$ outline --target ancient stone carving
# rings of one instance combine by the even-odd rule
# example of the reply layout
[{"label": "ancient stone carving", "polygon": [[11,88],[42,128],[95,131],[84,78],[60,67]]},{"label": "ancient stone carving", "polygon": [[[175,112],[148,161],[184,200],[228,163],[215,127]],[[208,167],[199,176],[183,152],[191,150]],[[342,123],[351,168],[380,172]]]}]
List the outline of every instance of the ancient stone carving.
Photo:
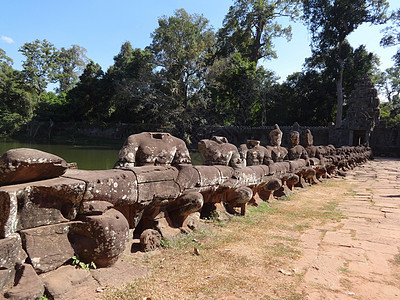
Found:
[{"label": "ancient stone carving", "polygon": [[0,157],[0,186],[37,180],[57,177],[63,174],[67,168],[67,164],[64,159],[54,155],[39,150],[23,148],[9,150]]},{"label": "ancient stone carving", "polygon": [[190,155],[184,142],[168,133],[155,133],[146,132],[138,134],[132,135],[128,137],[120,151],[119,158],[114,167],[126,167],[152,165],[161,165],[190,164],[191,162]]},{"label": "ancient stone carving", "polygon": [[[10,162],[4,170],[12,170],[14,161],[16,171],[1,183],[0,190],[0,289],[3,295],[16,298],[40,297],[45,287],[53,295],[62,294],[64,290],[48,274],[53,272],[62,278],[67,273],[57,274],[60,267],[75,253],[86,263],[95,262],[99,268],[113,264],[125,249],[130,227],[139,235],[145,232],[153,232],[142,236],[143,244],[158,244],[160,237],[168,238],[180,232],[186,232],[200,225],[200,216],[209,216],[211,210],[232,214],[239,214],[235,208],[240,207],[242,216],[248,203],[256,203],[257,199],[268,200],[273,193],[277,196],[286,194],[300,178],[307,178],[324,165],[328,173],[339,167],[339,174],[371,158],[371,148],[362,146],[335,148],[331,146],[313,146],[311,132],[306,132],[307,140],[305,149],[298,145],[298,134],[293,134],[291,147],[287,150],[281,146],[282,132],[276,124],[270,135],[272,144],[264,149],[258,141],[250,140],[238,149],[222,137],[214,137],[210,140],[204,140],[199,144],[209,165],[191,166],[188,151],[184,142],[167,134],[145,133],[129,137],[123,148],[116,169],[99,171],[65,170],[64,160],[50,158],[45,160],[31,161],[25,157],[17,157],[16,153],[42,155],[36,151],[10,151],[1,162]],[[22,170],[26,170],[29,175],[25,177]],[[14,184],[26,180],[30,182]],[[311,165],[307,166],[307,157]]]},{"label": "ancient stone carving", "polygon": [[110,209],[99,215],[80,215],[78,219],[82,222],[73,223],[69,232],[69,237],[76,254],[83,260],[89,262],[93,261],[98,267],[107,267],[114,263],[125,248],[128,239],[129,225],[125,217],[118,211],[114,209]]},{"label": "ancient stone carving", "polygon": [[200,141],[198,145],[198,148],[201,154],[203,155],[206,165],[225,165],[230,166],[233,168],[242,168],[244,165],[238,150],[234,145],[230,144],[226,138],[224,137],[213,136],[210,140],[205,139]]},{"label": "ancient stone carving", "polygon": [[271,157],[274,162],[282,162],[286,157],[288,152],[287,149],[281,146],[282,138],[283,134],[278,125],[276,124],[275,123],[274,129],[270,131],[269,136],[271,145],[266,148],[271,151]]},{"label": "ancient stone carving", "polygon": [[270,150],[260,145],[260,141],[254,140],[247,140],[247,143],[245,144],[240,145],[239,150],[242,160],[246,161],[246,165],[249,166],[260,165],[264,164],[265,165],[269,165],[273,163]]}]

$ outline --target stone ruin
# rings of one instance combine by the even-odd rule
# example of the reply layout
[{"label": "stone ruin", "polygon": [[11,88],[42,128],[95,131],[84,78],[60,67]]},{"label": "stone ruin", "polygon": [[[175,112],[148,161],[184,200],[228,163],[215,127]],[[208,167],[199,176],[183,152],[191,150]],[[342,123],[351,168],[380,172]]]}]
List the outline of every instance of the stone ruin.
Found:
[{"label": "stone ruin", "polygon": [[256,140],[249,140],[237,148],[224,137],[217,136],[199,141],[199,150],[205,158],[205,165],[192,165],[188,149],[183,141],[166,133],[154,133],[146,132],[129,136],[122,148],[114,168],[110,170],[87,171],[74,168],[63,159],[54,155],[33,149],[12,149],[0,156],[0,290],[3,297],[17,299],[34,299],[43,295],[44,291],[52,298],[58,298],[53,285],[52,274],[71,262],[71,258],[76,255],[87,264],[93,262],[100,268],[113,265],[125,249],[132,232],[139,237],[144,250],[151,250],[160,245],[161,238],[170,238],[178,233],[196,229],[202,218],[217,214],[245,215],[247,205],[257,205],[274,197],[289,195],[296,186],[305,187],[362,163],[371,158],[371,148],[363,146],[336,148],[332,146],[314,146],[311,131],[305,131],[302,135],[303,146],[299,145],[300,133],[291,132],[291,145],[287,149],[281,146],[282,132],[277,124],[270,134],[271,145],[263,146]]},{"label": "stone ruin", "polygon": [[348,102],[348,107],[344,124],[344,128],[348,130],[348,145],[356,145],[369,144],[370,142],[371,134],[375,127],[379,123],[380,111],[379,106],[380,102],[378,97],[378,93],[369,77],[365,76],[355,84],[355,87]]}]

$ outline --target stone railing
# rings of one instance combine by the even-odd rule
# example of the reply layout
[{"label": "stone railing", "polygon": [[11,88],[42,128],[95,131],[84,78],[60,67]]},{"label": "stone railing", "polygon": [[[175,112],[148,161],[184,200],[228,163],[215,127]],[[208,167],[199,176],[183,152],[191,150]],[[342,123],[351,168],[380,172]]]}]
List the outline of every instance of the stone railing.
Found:
[{"label": "stone railing", "polygon": [[[205,159],[205,165],[197,166],[192,165],[188,151],[184,142],[166,133],[146,133],[129,136],[120,152],[119,159],[112,170],[90,171],[76,169],[60,157],[34,149],[11,149],[0,158],[0,291],[7,298],[40,297],[45,289],[49,291],[48,283],[42,275],[69,263],[75,254],[86,263],[94,262],[98,267],[108,267],[117,260],[126,247],[130,230],[140,237],[143,249],[148,250],[157,245],[157,241],[183,231],[193,230],[198,225],[200,218],[222,213],[245,215],[246,205],[256,205],[261,201],[267,201],[271,198],[290,194],[295,185],[303,187],[364,162],[372,156],[370,149],[365,147],[344,147],[336,149],[332,146],[316,147],[311,144],[304,148],[294,145],[292,149],[284,150],[278,146],[262,147],[259,142],[251,140],[237,148],[221,136],[200,141],[199,148]],[[277,149],[292,155],[298,153],[302,155],[288,160],[289,156],[275,157]]]}]

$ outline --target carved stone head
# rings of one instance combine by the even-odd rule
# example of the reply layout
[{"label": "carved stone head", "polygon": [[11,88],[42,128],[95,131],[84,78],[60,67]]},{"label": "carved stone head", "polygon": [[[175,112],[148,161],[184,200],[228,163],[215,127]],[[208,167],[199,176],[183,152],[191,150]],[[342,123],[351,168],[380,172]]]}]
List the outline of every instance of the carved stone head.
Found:
[{"label": "carved stone head", "polygon": [[274,129],[269,133],[270,141],[271,145],[276,146],[280,146],[281,144],[283,134],[278,125],[276,124],[275,123]]},{"label": "carved stone head", "polygon": [[299,143],[299,132],[297,131],[294,131],[290,132],[290,142],[292,147],[297,146]]},{"label": "carved stone head", "polygon": [[310,130],[308,129],[303,133],[302,138],[302,142],[304,146],[304,147],[308,147],[313,146],[313,136]]}]

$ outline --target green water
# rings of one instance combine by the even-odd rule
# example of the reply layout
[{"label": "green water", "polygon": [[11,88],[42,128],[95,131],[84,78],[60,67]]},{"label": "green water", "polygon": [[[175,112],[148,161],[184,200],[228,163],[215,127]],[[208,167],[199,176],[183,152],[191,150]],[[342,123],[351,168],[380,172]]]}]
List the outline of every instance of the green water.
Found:
[{"label": "green water", "polygon": [[4,139],[0,141],[0,156],[9,149],[20,148],[32,148],[54,154],[64,159],[68,162],[76,162],[79,169],[90,170],[94,170],[111,169],[114,165],[118,158],[119,149],[122,147],[123,141],[114,143],[110,143],[98,141],[94,143],[70,144],[64,143],[66,144],[45,144],[26,141]]},{"label": "green water", "polygon": [[[97,139],[94,140],[90,139],[82,140],[74,144],[70,143],[39,143],[26,141],[6,139],[0,139],[0,156],[9,149],[20,148],[31,148],[54,154],[64,159],[68,162],[76,162],[79,169],[88,170],[99,170],[112,169],[118,158],[119,150],[122,146],[124,141],[101,140]],[[197,151],[191,154],[193,164],[202,164],[202,157]]]}]

